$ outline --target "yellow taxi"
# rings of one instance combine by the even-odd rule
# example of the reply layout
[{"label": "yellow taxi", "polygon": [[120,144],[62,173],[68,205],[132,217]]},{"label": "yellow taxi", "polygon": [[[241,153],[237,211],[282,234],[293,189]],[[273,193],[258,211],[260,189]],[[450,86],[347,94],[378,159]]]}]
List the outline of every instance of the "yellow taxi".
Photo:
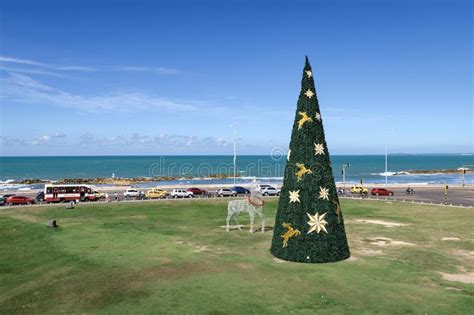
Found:
[{"label": "yellow taxi", "polygon": [[351,187],[351,193],[362,194],[368,194],[368,189],[365,187],[361,185],[356,185]]},{"label": "yellow taxi", "polygon": [[97,191],[93,191],[94,198],[97,200],[104,198],[105,198],[105,193]]},{"label": "yellow taxi", "polygon": [[168,194],[168,192],[162,189],[156,188],[154,188],[148,191],[147,192],[145,196],[150,199],[157,198],[166,198],[166,197]]}]

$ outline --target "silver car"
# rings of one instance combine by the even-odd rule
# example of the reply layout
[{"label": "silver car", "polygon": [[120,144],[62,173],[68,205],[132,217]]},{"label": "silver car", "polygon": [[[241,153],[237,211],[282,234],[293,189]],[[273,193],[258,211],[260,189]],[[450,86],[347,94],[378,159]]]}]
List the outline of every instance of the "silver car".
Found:
[{"label": "silver car", "polygon": [[266,187],[261,190],[262,195],[265,196],[279,196],[280,194],[280,190],[276,188],[269,186],[271,187]]},{"label": "silver car", "polygon": [[227,188],[221,188],[223,189],[219,189],[216,191],[216,195],[219,197],[230,196],[237,196],[237,192]]}]

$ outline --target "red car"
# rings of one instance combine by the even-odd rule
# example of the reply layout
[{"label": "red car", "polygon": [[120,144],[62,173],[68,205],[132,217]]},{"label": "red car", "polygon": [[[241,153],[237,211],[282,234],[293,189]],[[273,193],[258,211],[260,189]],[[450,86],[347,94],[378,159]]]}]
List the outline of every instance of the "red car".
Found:
[{"label": "red car", "polygon": [[371,194],[379,196],[380,195],[384,195],[393,196],[394,192],[387,189],[381,188],[374,188],[371,190]]},{"label": "red car", "polygon": [[192,192],[194,196],[195,195],[203,195],[208,193],[206,192],[208,191],[197,188],[191,188],[187,189],[188,192]]},{"label": "red car", "polygon": [[34,199],[24,196],[20,196],[14,195],[16,196],[11,196],[6,199],[6,204],[10,205],[27,204],[32,204],[34,203]]}]

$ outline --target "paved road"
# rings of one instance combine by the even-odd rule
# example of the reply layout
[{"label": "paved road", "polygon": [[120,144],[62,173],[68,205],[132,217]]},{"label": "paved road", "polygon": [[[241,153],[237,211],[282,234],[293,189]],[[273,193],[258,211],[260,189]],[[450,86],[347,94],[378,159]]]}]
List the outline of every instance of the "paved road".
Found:
[{"label": "paved road", "polygon": [[[408,195],[404,192],[406,188],[389,188],[394,192],[394,196],[372,196],[369,194],[370,198],[385,200],[385,199],[392,200],[402,200],[409,201],[414,200],[414,201],[439,204],[445,202],[445,191],[444,187],[433,187],[415,187],[415,193],[412,195]],[[447,203],[458,206],[460,205],[474,207],[474,187],[467,187],[463,188],[459,187],[450,187],[448,190],[448,196]],[[36,192],[27,192],[23,193],[17,192],[17,195],[24,195],[35,198]],[[359,195],[353,194],[346,192],[345,196],[348,197],[354,196],[355,197],[359,197]],[[123,193],[119,193],[119,200],[123,201],[124,199]],[[127,201],[132,201],[136,199],[130,197]],[[112,200],[114,195],[109,193],[109,196]],[[369,191],[373,187],[368,187]],[[225,200],[228,197],[224,197]],[[193,199],[198,199],[197,197]]]},{"label": "paved road", "polygon": [[[445,191],[444,187],[423,187],[419,188],[414,188],[415,192],[412,196],[405,193],[405,188],[389,188],[394,192],[394,196],[369,196],[372,198],[378,198],[384,200],[386,198],[390,200],[404,200],[409,201],[413,200],[415,201],[440,204],[445,202]],[[450,187],[448,190],[447,204],[467,206],[474,206],[474,187],[467,187],[463,188],[459,187]],[[350,197],[352,194],[346,192],[346,196]],[[371,188],[369,187],[369,192]]]}]

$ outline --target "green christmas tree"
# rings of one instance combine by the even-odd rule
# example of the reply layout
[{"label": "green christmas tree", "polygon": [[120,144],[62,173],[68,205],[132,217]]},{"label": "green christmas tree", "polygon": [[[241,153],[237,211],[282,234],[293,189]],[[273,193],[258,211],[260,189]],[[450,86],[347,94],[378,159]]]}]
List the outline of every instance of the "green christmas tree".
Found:
[{"label": "green christmas tree", "polygon": [[284,260],[308,263],[320,263],[340,261],[349,257],[350,253],[345,231],[343,218],[332,171],[329,154],[325,138],[320,110],[314,83],[314,76],[307,57],[306,58],[300,93],[297,105],[296,116],[293,128],[278,209],[276,216],[271,252],[275,256]]}]

